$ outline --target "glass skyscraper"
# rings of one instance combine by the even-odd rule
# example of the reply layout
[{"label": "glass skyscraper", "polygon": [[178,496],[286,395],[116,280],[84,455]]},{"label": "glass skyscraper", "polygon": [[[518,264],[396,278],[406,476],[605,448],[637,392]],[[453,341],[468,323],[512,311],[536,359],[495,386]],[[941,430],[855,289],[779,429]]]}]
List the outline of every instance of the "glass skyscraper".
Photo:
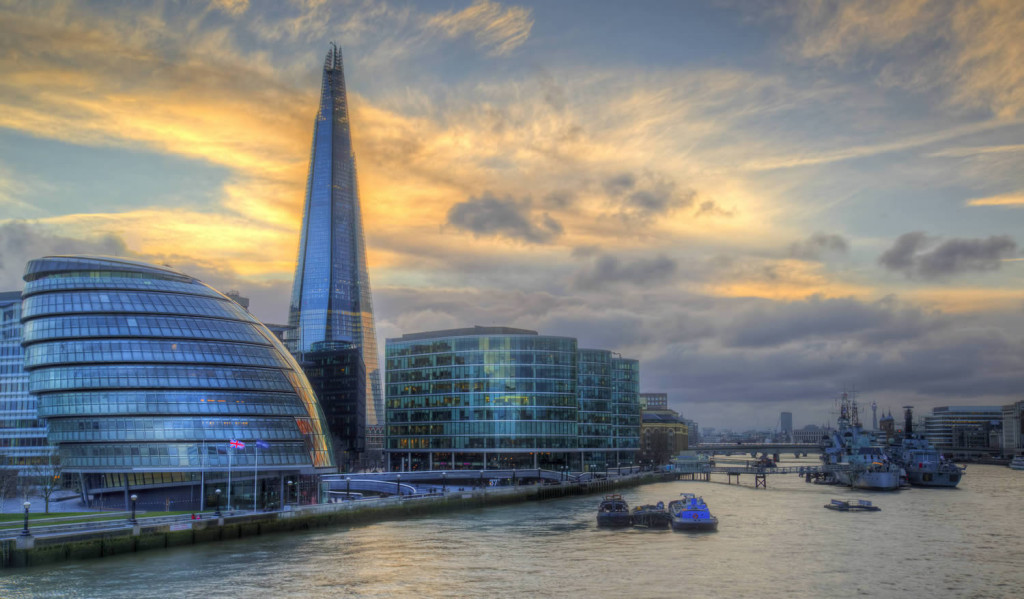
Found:
[{"label": "glass skyscraper", "polygon": [[382,423],[383,403],[372,302],[349,122],[349,115],[341,51],[332,44],[324,65],[320,104],[315,123],[299,249],[289,314],[288,348],[299,358],[322,347],[340,346],[347,343],[359,350],[365,367],[365,424],[373,425]]}]

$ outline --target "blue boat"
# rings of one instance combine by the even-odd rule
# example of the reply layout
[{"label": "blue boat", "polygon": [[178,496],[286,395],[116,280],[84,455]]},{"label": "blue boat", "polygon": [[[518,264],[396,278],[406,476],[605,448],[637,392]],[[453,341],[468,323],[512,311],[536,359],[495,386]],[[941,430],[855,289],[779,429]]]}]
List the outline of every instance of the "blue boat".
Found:
[{"label": "blue boat", "polygon": [[597,518],[597,525],[600,527],[626,527],[632,525],[632,519],[627,502],[618,494],[611,494],[605,496],[599,507]]},{"label": "blue boat", "polygon": [[681,498],[670,502],[668,506],[668,510],[671,516],[671,522],[673,530],[688,531],[717,531],[718,520],[716,516],[711,515],[708,507],[702,498],[690,493],[682,493]]}]

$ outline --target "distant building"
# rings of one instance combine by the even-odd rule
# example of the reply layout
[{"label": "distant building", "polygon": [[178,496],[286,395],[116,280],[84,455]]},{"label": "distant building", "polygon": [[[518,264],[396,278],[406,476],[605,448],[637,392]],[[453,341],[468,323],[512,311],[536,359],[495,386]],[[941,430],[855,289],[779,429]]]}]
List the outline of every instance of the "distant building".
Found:
[{"label": "distant building", "polygon": [[1003,435],[1002,442],[1003,457],[1010,457],[1020,455],[1024,455],[1024,400],[1022,400],[1002,407],[1002,418],[1003,424],[1002,431]]},{"label": "distant building", "polygon": [[[96,505],[123,507],[130,492],[139,494],[142,509],[201,509],[214,501],[214,486],[223,490],[225,505],[279,505],[287,480],[298,481],[300,500],[310,501],[317,494],[316,475],[336,469],[319,405],[304,374],[282,343],[240,305],[196,279],[172,269],[119,258],[57,255],[28,262],[22,310],[25,368],[29,373],[29,390],[38,402],[39,415],[48,421],[48,442],[58,445],[63,472],[75,476],[84,499]],[[231,439],[245,444],[244,448],[230,449]],[[254,482],[258,446],[259,479]]]},{"label": "distant building", "polygon": [[932,414],[924,417],[924,436],[936,447],[956,454],[958,450],[968,453],[1001,453],[1000,445],[1001,441],[1003,408],[999,406],[949,406],[933,408]]},{"label": "distant building", "polygon": [[819,444],[824,436],[828,435],[829,429],[820,427],[816,425],[808,425],[800,429],[793,431],[793,443]]},{"label": "distant building", "polygon": [[781,431],[786,438],[788,439],[792,438],[792,433],[794,432],[793,425],[793,416],[791,412],[781,412],[780,419],[781,427]]},{"label": "distant building", "polygon": [[21,291],[0,292],[0,468],[16,470],[21,477],[45,476],[52,471],[53,449],[47,442],[47,430],[44,421],[38,419],[37,400],[29,391],[29,374],[24,368],[24,351],[22,347],[22,325],[20,321],[22,312]]},{"label": "distant building", "polygon": [[640,393],[640,401],[641,409],[645,411],[662,410],[668,410],[668,393]]},{"label": "distant building", "polygon": [[241,296],[239,291],[235,290],[225,293],[226,296],[237,303],[247,311],[248,311],[250,303],[250,299],[246,297]]},{"label": "distant building", "polygon": [[[648,396],[647,408],[643,410],[640,434],[640,457],[641,463],[655,466],[669,464],[672,458],[690,447],[689,428],[686,420],[677,412],[667,407],[667,394],[648,394],[642,394]],[[650,402],[651,395],[664,396],[664,401],[659,397]]]},{"label": "distant building", "polygon": [[505,327],[477,327],[408,334],[386,341],[386,434],[385,459],[390,470],[529,468],[591,470],[635,463],[639,442],[639,363],[602,350],[579,350],[575,338],[540,335],[535,331]]}]

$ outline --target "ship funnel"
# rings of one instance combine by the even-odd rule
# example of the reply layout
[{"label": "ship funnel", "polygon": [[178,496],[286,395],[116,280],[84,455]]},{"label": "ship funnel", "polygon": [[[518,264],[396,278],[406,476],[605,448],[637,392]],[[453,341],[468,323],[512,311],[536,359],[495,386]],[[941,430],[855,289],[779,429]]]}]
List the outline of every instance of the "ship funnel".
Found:
[{"label": "ship funnel", "polygon": [[913,421],[912,406],[904,406],[904,411],[905,423],[904,430],[905,436],[909,438],[912,434],[913,430]]}]

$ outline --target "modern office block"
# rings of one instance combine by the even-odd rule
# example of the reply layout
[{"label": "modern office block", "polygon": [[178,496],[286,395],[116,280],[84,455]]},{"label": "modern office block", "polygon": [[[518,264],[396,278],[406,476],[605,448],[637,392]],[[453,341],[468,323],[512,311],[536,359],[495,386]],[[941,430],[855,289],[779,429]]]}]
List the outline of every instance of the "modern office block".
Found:
[{"label": "modern office block", "polygon": [[38,419],[36,398],[29,393],[29,376],[23,365],[21,310],[21,291],[0,292],[0,468],[13,470],[21,477],[47,476],[51,473],[54,460],[51,446],[47,443],[45,423]]},{"label": "modern office block", "polygon": [[[85,500],[116,505],[130,490],[162,505],[190,509],[201,508],[217,486],[233,504],[279,501],[286,479],[300,482],[336,468],[320,408],[307,379],[286,348],[270,331],[234,301],[196,279],[169,268],[111,257],[61,256],[31,260],[26,268],[22,317],[25,360],[30,392],[38,401],[40,416],[48,420],[50,442],[58,446],[64,472],[77,475]],[[253,497],[258,444],[259,489]],[[246,443],[245,449],[229,449],[231,439]]]},{"label": "modern office block", "polygon": [[305,353],[314,351],[314,344],[348,344],[358,349],[365,368],[365,422],[369,425],[382,424],[383,398],[378,361],[376,336],[356,174],[349,124],[349,115],[341,51],[332,45],[324,66],[319,110],[315,122],[300,240],[289,313],[288,347],[301,362]]},{"label": "modern office block", "polygon": [[578,349],[576,338],[539,335],[536,331],[503,327],[478,327],[408,334],[387,341],[386,460],[392,470],[527,468],[597,470],[634,463],[639,446],[638,361],[619,358],[607,350]]}]

